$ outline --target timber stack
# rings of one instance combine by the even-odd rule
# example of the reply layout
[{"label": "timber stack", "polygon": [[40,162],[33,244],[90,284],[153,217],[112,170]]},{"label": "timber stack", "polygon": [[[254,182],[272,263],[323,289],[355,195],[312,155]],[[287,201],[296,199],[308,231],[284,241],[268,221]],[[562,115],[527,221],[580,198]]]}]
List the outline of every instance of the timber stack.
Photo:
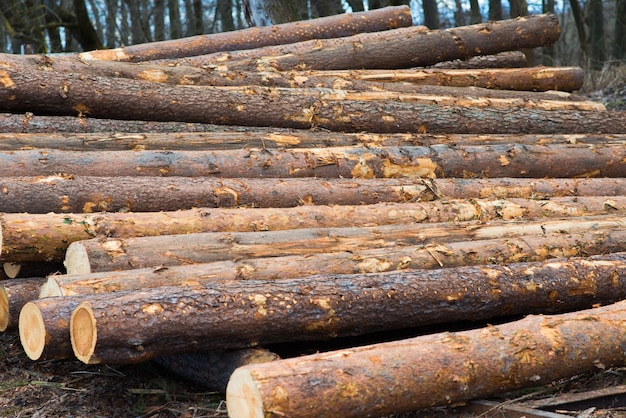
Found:
[{"label": "timber stack", "polygon": [[[230,416],[379,416],[466,401],[608,367],[624,366],[626,273],[626,115],[572,93],[583,86],[583,71],[572,67],[528,67],[520,50],[554,44],[560,33],[556,16],[542,15],[436,31],[413,25],[407,6],[301,22],[65,56],[0,55],[0,157],[4,171],[0,179],[1,252],[5,278],[0,284],[0,330],[19,333],[26,354],[35,361],[76,357],[87,364],[155,361],[225,393]],[[497,326],[485,325],[503,318],[518,318]]]}]

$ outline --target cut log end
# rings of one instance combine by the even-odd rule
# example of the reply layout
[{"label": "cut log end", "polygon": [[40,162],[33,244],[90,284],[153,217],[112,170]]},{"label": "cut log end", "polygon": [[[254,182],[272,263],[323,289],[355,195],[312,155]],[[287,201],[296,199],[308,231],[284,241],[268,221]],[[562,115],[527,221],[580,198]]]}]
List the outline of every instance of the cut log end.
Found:
[{"label": "cut log end", "polygon": [[21,269],[21,264],[19,263],[9,262],[5,262],[3,265],[3,269],[6,276],[12,279],[16,278],[18,275]]},{"label": "cut log end", "polygon": [[41,288],[39,295],[39,298],[57,297],[61,296],[65,296],[57,280],[53,276],[49,276]]},{"label": "cut log end", "polygon": [[91,268],[87,252],[81,242],[74,242],[68,246],[64,262],[66,269],[68,275],[82,275],[91,273]]},{"label": "cut log end", "polygon": [[9,307],[9,298],[6,290],[4,286],[0,284],[0,332],[3,332],[7,330],[9,323],[9,314],[10,316]]},{"label": "cut log end", "polygon": [[235,370],[231,376],[226,391],[226,401],[229,416],[247,418],[261,418],[264,416],[263,409],[263,403],[261,394],[258,387],[257,383],[250,372],[246,367],[242,367]]},{"label": "cut log end", "polygon": [[20,313],[18,325],[20,340],[25,352],[30,359],[37,360],[41,358],[46,344],[46,329],[44,319],[38,306],[32,302],[28,302],[23,307]]},{"label": "cut log end", "polygon": [[82,302],[76,307],[72,313],[70,321],[70,333],[71,345],[75,355],[79,360],[87,364],[91,363],[95,349],[97,338],[96,320],[91,306],[89,302]]}]

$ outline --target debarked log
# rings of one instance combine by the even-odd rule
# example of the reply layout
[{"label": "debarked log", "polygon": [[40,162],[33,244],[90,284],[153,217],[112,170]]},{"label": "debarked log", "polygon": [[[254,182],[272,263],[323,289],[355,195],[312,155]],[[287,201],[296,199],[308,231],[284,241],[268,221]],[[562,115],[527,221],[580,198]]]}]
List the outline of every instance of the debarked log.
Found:
[{"label": "debarked log", "polygon": [[184,151],[67,151],[51,149],[0,151],[0,163],[5,171],[3,175],[20,177],[44,175],[89,176],[159,176],[249,178],[274,177],[278,178],[301,177],[332,178],[395,178],[400,177],[417,178],[459,177],[464,178],[529,177],[533,178],[552,177],[626,177],[626,147],[622,144],[567,144],[526,145],[520,144],[454,145],[434,145],[429,146],[379,147],[343,147],[271,149],[255,148],[238,150]]},{"label": "debarked log", "polygon": [[264,128],[251,129],[247,132],[240,132],[230,127],[221,126],[222,132],[195,132],[161,133],[140,132],[134,133],[78,133],[74,134],[62,133],[0,133],[0,150],[9,151],[45,148],[72,151],[175,150],[186,150],[302,148],[338,147],[361,146],[370,147],[393,146],[428,146],[437,144],[474,145],[512,144],[529,145],[564,144],[614,145],[626,144],[626,134],[554,134],[550,135],[492,134],[483,135],[471,134],[386,134],[352,133]]},{"label": "debarked log", "polygon": [[213,283],[208,286],[163,287],[135,292],[89,295],[73,310],[70,325],[72,347],[77,358],[86,363],[123,363],[136,362],[171,353],[246,347],[257,344],[356,335],[371,332],[468,319],[479,320],[503,315],[587,308],[594,303],[611,303],[626,296],[626,265],[623,252],[594,258],[540,263],[522,263],[505,266],[474,266],[455,269],[420,270],[354,275],[311,276],[299,279]]},{"label": "debarked log", "polygon": [[579,233],[595,228],[615,229],[623,227],[625,217],[597,216],[529,222],[525,221],[461,222],[454,224],[447,223],[386,225],[374,227],[336,228],[319,228],[258,232],[226,232],[122,238],[97,238],[75,242],[69,245],[64,262],[68,274],[87,274],[92,272],[122,270],[147,267],[161,267],[245,258],[271,257],[360,250],[375,248],[389,248],[399,245],[415,245],[440,244],[477,239],[503,238],[556,233]]},{"label": "debarked log", "polygon": [[383,416],[436,406],[457,404],[470,399],[538,385],[605,368],[623,366],[626,361],[623,348],[626,337],[625,317],[626,302],[619,302],[613,305],[552,316],[530,316],[518,321],[461,332],[447,332],[422,336],[409,339],[288,359],[265,365],[247,366],[234,371],[226,391],[228,411],[231,416],[308,417],[313,410],[318,417],[344,417]]},{"label": "debarked log", "polygon": [[91,214],[70,213],[66,214],[50,213],[43,214],[23,213],[0,213],[1,228],[0,233],[0,260],[16,262],[49,261],[62,261],[68,246],[73,242],[98,237],[129,237],[167,235],[202,232],[237,231],[267,231],[304,228],[352,227],[421,222],[454,222],[474,220],[492,220],[531,219],[536,218],[626,214],[626,196],[574,197],[556,197],[545,200],[533,199],[504,199],[438,200],[426,202],[384,203],[365,205],[310,205],[287,208],[206,208],[161,212],[103,212]]},{"label": "debarked log", "polygon": [[317,179],[313,178],[259,179],[196,178],[174,177],[114,177],[49,176],[45,177],[28,177],[0,178],[0,212],[59,213],[89,213],[107,211],[115,212],[120,211],[170,211],[200,207],[291,207],[316,204],[323,205],[354,205],[384,202],[409,202],[435,200],[431,185],[411,179]]},{"label": "debarked log", "polygon": [[41,288],[48,280],[44,277],[32,277],[28,278],[4,280],[0,282],[0,332],[17,327],[19,315],[22,308],[26,303],[39,298]]},{"label": "debarked log", "polygon": [[198,264],[151,268],[143,268],[121,271],[105,271],[83,275],[51,275],[41,289],[40,297],[73,296],[107,292],[134,291],[163,286],[186,286],[233,280],[271,280],[288,279],[319,274],[349,274],[372,273],[397,270],[450,268],[470,265],[541,261],[552,258],[565,257],[578,257],[622,251],[626,251],[626,229],[611,229],[571,234],[528,235],[524,237],[466,241],[420,246],[398,246],[387,248],[378,248],[336,253],[316,253],[304,255],[239,259]]},{"label": "debarked log", "polygon": [[[558,19],[553,15],[546,14],[441,30],[424,32],[413,27],[396,29],[378,33],[377,39],[370,39],[370,34],[363,34],[345,38],[343,43],[327,45],[325,40],[306,41],[306,46],[292,53],[285,53],[283,46],[272,46],[263,48],[256,57],[249,57],[246,51],[225,54],[202,61],[201,65],[212,64],[226,66],[231,69],[254,71],[260,67],[281,70],[295,69],[320,70],[351,69],[389,69],[406,68],[431,65],[439,62],[457,59],[466,59],[473,56],[494,54],[499,52],[544,46],[554,43],[559,38],[560,30]],[[182,62],[188,64],[193,60],[201,59],[187,59]]]},{"label": "debarked log", "polygon": [[[18,66],[2,70],[4,85],[0,87],[0,110],[60,115],[81,115],[102,118],[170,121],[298,128],[320,127],[335,131],[389,133],[421,132],[436,133],[533,133],[540,134],[563,133],[626,133],[626,122],[619,111],[597,111],[579,112],[522,108],[491,108],[488,101],[481,101],[479,106],[465,104],[440,106],[431,96],[427,104],[399,100],[398,94],[379,93],[390,98],[383,100],[373,100],[372,92],[367,92],[369,99],[343,90],[256,87],[172,86],[144,81],[98,77],[84,77],[78,74],[59,75],[43,71],[22,71]],[[346,94],[352,94],[353,99],[347,99]]]},{"label": "debarked log", "polygon": [[410,9],[406,6],[396,6],[362,12],[336,15],[304,21],[292,22],[264,27],[253,27],[243,30],[195,36],[181,39],[133,45],[114,49],[84,52],[77,55],[84,60],[105,60],[132,61],[136,62],[166,58],[174,58],[205,54],[212,52],[256,48],[269,45],[287,44],[312,39],[320,39],[350,36],[358,33],[381,31],[401,27],[412,26],[412,20]]}]

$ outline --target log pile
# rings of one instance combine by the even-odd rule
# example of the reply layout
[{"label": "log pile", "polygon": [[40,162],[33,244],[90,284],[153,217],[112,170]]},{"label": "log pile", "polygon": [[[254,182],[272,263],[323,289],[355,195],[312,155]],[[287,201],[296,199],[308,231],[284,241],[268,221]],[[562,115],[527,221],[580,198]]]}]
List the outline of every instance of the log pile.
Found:
[{"label": "log pile", "polygon": [[[582,87],[583,74],[580,68],[554,67],[515,68],[519,49],[549,45],[559,38],[559,23],[553,15],[541,15],[438,31],[412,26],[408,7],[395,8],[218,35],[64,56],[0,56],[0,156],[4,169],[0,181],[0,255],[7,278],[0,283],[0,331],[18,330],[26,354],[35,361],[76,357],[87,364],[156,361],[226,394],[230,416],[378,416],[465,401],[606,367],[626,365],[623,302],[626,292],[626,116],[572,93]],[[362,346],[281,360],[272,350],[283,346],[281,356],[302,354],[288,344],[305,342],[312,351],[328,340],[349,344],[354,338]],[[468,331],[429,333],[461,322],[473,324]],[[495,327],[484,322],[527,316]]]}]

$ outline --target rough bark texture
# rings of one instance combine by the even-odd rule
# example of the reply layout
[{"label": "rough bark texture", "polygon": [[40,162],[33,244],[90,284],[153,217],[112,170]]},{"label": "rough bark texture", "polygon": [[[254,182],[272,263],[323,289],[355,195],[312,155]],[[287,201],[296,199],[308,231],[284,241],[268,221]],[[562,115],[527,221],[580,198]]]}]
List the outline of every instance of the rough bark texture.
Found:
[{"label": "rough bark texture", "polygon": [[222,127],[223,131],[209,132],[151,133],[147,132],[135,133],[84,133],[80,134],[58,133],[0,133],[0,150],[9,151],[45,148],[72,151],[174,150],[204,150],[294,148],[311,148],[361,146],[372,148],[386,146],[473,145],[511,144],[530,145],[562,144],[617,145],[626,143],[626,134],[572,134],[534,135],[512,134],[488,134],[484,135],[468,134],[392,134],[348,133],[306,130],[285,130],[269,128],[254,128],[247,132],[230,131],[229,127]]},{"label": "rough bark texture", "polygon": [[196,36],[187,38],[136,45],[108,50],[93,51],[77,54],[82,60],[92,60],[144,61],[165,58],[173,58],[204,54],[220,51],[255,48],[263,46],[297,42],[309,39],[349,36],[362,32],[370,32],[379,31],[412,25],[412,20],[410,10],[407,6],[398,6],[373,11],[332,16],[306,21],[263,27],[254,27],[243,30]]},{"label": "rough bark texture", "polygon": [[[354,205],[387,202],[409,202],[434,200],[433,185],[410,179],[316,179],[312,178],[266,179],[236,179],[165,177],[103,177],[52,176],[48,177],[30,177],[0,178],[0,212],[61,213],[89,213],[107,211],[113,212],[170,211],[200,207],[210,208],[243,206],[262,207],[293,207],[303,205]],[[612,195],[614,190],[622,190],[619,179],[610,179],[618,184],[610,183],[611,189],[600,189],[596,192]]]},{"label": "rough bark texture", "polygon": [[445,69],[472,69],[495,68],[520,68],[527,67],[528,64],[526,56],[522,51],[505,51],[496,54],[475,56],[465,60],[458,59],[450,61],[441,62],[433,65],[432,68]]},{"label": "rough bark texture", "polygon": [[68,358],[72,356],[69,328],[71,313],[80,300],[76,300],[69,298],[48,298],[32,300],[24,305],[20,313],[18,326],[21,343],[27,356],[33,360],[51,360]]},{"label": "rough bark texture", "polygon": [[410,339],[283,360],[265,365],[248,366],[234,372],[227,389],[228,412],[231,416],[300,417],[310,416],[313,410],[318,417],[342,417],[381,416],[440,405],[447,405],[558,380],[604,368],[625,365],[623,343],[626,338],[624,319],[626,303],[620,302],[609,306],[553,316],[529,316],[524,319],[506,324],[462,332],[433,334]]},{"label": "rough bark texture", "polygon": [[42,286],[48,280],[43,277],[37,278],[32,277],[28,278],[4,280],[0,282],[0,332],[11,330],[17,327],[19,315],[22,307],[28,302],[38,298]]},{"label": "rough bark texture", "polygon": [[[203,64],[214,64],[228,67],[232,69],[254,71],[260,68],[283,70],[293,69],[324,70],[347,69],[393,69],[432,65],[438,62],[469,58],[478,55],[488,55],[523,48],[531,48],[552,44],[559,38],[560,30],[558,19],[553,15],[536,15],[527,17],[442,30],[424,32],[413,27],[380,32],[376,35],[378,39],[371,40],[369,34],[356,35],[345,39],[346,43],[334,45],[326,45],[324,40],[308,41],[306,47],[300,52],[286,54],[281,46],[266,47],[260,58],[246,57],[247,52],[241,52],[242,58],[238,58],[238,52],[223,54],[203,62]],[[188,65],[193,58],[182,62]]]},{"label": "rough bark texture", "polygon": [[624,297],[626,266],[622,253],[592,259],[512,264],[508,266],[475,266],[455,269],[420,270],[362,275],[322,276],[266,282],[260,281],[213,283],[209,286],[165,287],[138,292],[93,295],[74,309],[70,324],[71,341],[75,355],[84,363],[119,363],[136,362],[171,353],[242,347],[273,342],[316,339],[338,336],[356,335],[370,332],[465,319],[469,316],[476,320],[490,318],[500,315],[588,308],[594,303],[611,303]]},{"label": "rough bark texture", "polygon": [[626,148],[622,145],[555,144],[537,145],[501,144],[485,145],[435,145],[427,147],[414,146],[394,147],[333,147],[302,149],[261,149],[194,151],[68,151],[50,149],[0,151],[0,163],[6,171],[6,176],[24,177],[41,175],[90,176],[150,176],[246,178],[282,178],[305,177],[328,178],[428,178],[451,177],[471,178],[526,177],[534,178],[553,177],[561,178],[626,177]]},{"label": "rough bark texture", "polygon": [[421,222],[456,222],[477,219],[484,220],[502,220],[601,215],[605,214],[622,215],[626,213],[626,196],[588,197],[557,197],[546,200],[530,199],[490,200],[440,200],[428,202],[385,203],[365,205],[309,205],[290,208],[209,208],[159,212],[149,212],[78,214],[55,214],[7,213],[0,215],[2,244],[0,260],[16,262],[39,261],[62,261],[70,243],[95,237],[129,237],[167,235],[201,232],[236,231],[266,231],[301,228],[363,226]]},{"label": "rough bark texture", "polygon": [[34,72],[22,71],[17,68],[5,68],[0,74],[3,78],[3,85],[0,89],[0,101],[3,110],[36,112],[42,114],[73,115],[87,115],[102,118],[173,121],[293,128],[305,128],[318,127],[336,131],[389,133],[393,132],[466,133],[535,133],[539,134],[562,133],[626,133],[626,120],[620,111],[573,112],[569,111],[519,108],[508,109],[468,106],[444,106],[396,101],[398,97],[379,100],[346,99],[343,91],[317,89],[305,94],[302,89],[291,89],[256,87],[239,88],[235,87],[175,86],[132,80],[95,77],[83,78],[74,74],[58,75],[44,71]]},{"label": "rough bark texture", "polygon": [[107,239],[98,238],[71,243],[68,248],[64,263],[69,275],[149,267],[158,267],[219,261],[241,258],[270,257],[346,251],[356,251],[374,248],[391,248],[398,245],[416,245],[439,244],[477,239],[505,238],[552,233],[580,233],[592,228],[620,229],[624,217],[583,217],[564,220],[546,220],[538,222],[513,222],[509,221],[419,224],[406,224],[351,228],[313,228],[281,231],[249,232],[201,233],[163,236]]},{"label": "rough bark texture", "polygon": [[211,389],[224,393],[229,379],[235,369],[245,365],[264,363],[279,360],[278,355],[266,349],[260,348],[248,348],[237,350],[222,350],[208,351],[178,355],[174,354],[153,359],[158,365],[171,372]]},{"label": "rough bark texture", "polygon": [[584,233],[564,234],[529,235],[522,238],[508,238],[468,241],[420,246],[400,246],[388,248],[378,248],[337,253],[320,253],[307,255],[240,259],[201,264],[151,268],[142,268],[116,272],[108,271],[83,275],[51,275],[41,290],[41,297],[72,296],[107,292],[136,291],[163,286],[197,285],[230,280],[263,280],[288,279],[319,274],[359,274],[398,270],[447,268],[483,264],[501,264],[518,262],[539,261],[557,257],[578,257],[622,251],[626,251],[626,230],[619,229]]}]

